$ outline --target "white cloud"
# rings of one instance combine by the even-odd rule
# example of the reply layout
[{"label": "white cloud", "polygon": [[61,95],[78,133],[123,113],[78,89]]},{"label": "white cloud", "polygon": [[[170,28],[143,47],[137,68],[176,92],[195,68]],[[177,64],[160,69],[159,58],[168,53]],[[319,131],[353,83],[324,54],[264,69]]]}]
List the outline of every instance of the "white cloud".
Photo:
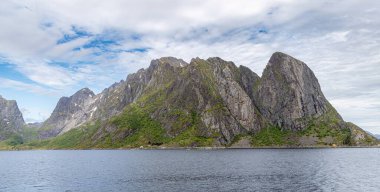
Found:
[{"label": "white cloud", "polygon": [[10,88],[18,90],[36,94],[49,95],[55,95],[57,96],[59,92],[56,90],[47,89],[37,85],[33,84],[24,83],[22,82],[9,79],[3,78],[0,77],[0,87],[3,88]]}]

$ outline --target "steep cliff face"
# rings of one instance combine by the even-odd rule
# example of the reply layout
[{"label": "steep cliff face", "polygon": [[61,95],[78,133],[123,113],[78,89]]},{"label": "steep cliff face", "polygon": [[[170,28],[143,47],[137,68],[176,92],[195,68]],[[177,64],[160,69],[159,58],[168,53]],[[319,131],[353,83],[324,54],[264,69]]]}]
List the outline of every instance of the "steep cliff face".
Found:
[{"label": "steep cliff face", "polygon": [[25,123],[22,114],[19,109],[16,101],[12,100],[7,100],[0,96],[0,141],[6,139],[13,134],[17,134],[21,132]]},{"label": "steep cliff face", "polygon": [[190,63],[171,57],[165,57],[153,60],[147,69],[141,69],[136,73],[128,75],[127,79],[115,84],[96,95],[87,89],[83,89],[72,96],[61,98],[51,116],[44,124],[41,130],[42,137],[60,136],[81,138],[74,143],[89,147],[121,147],[125,146],[132,147],[143,145],[191,146],[215,146],[230,145],[241,137],[255,145],[329,145],[336,144],[345,145],[352,144],[357,145],[373,143],[373,138],[368,136],[359,128],[345,122],[323,95],[318,80],[306,64],[288,55],[277,52],[272,55],[265,69],[261,78],[247,67],[242,66],[238,67],[232,62],[225,61],[216,57],[205,60],[198,58],[192,59]]},{"label": "steep cliff face", "polygon": [[[138,91],[140,96],[135,98],[134,103],[151,118],[159,122],[164,129],[167,136],[173,138],[181,135],[191,129],[195,137],[210,138],[215,139],[217,145],[230,143],[236,135],[252,132],[259,130],[263,123],[263,120],[257,116],[253,103],[235,78],[239,75],[239,71],[233,63],[229,63],[218,58],[212,58],[208,60],[194,59],[188,64],[181,60],[177,60],[173,58],[169,60],[160,58],[159,60],[153,60],[149,68],[143,71],[139,70],[139,77],[137,82],[145,82]],[[120,133],[118,129],[110,129],[100,130],[96,135],[119,135],[115,137],[126,137],[133,133],[128,129],[124,132]],[[136,78],[136,74],[128,76]],[[233,74],[232,70],[238,74]]]},{"label": "steep cliff face", "polygon": [[285,129],[296,130],[303,130],[306,126],[306,122],[302,119],[315,117],[316,118],[327,112],[328,108],[328,102],[322,92],[317,79],[314,74],[305,63],[285,54],[277,52],[272,55],[267,66],[264,70],[260,85],[258,87],[257,97],[258,105],[263,115],[270,120],[273,124]]},{"label": "steep cliff face", "polygon": [[[259,117],[255,108],[250,98],[239,83],[240,71],[232,62],[227,62],[219,58],[211,58],[207,60],[196,58],[191,61],[190,64],[176,69],[169,75],[165,75],[168,79],[166,85],[159,88],[163,94],[164,99],[163,104],[157,105],[157,109],[153,114],[154,119],[158,119],[173,137],[180,134],[190,127],[196,128],[197,135],[201,137],[213,137],[221,144],[226,144],[231,142],[236,135],[258,131],[263,125],[263,119]],[[150,87],[147,91],[151,91],[157,88]]]},{"label": "steep cliff face", "polygon": [[240,81],[247,80],[247,83],[254,74],[241,73],[241,71],[236,67],[234,63],[225,61],[219,58],[211,58],[207,60],[210,64],[211,63],[214,69],[215,83],[217,87],[218,91],[224,102],[228,110],[234,118],[244,128],[248,131],[253,132],[259,131],[262,126],[262,120],[259,116],[257,109],[256,110],[250,95],[249,97],[250,92],[246,92],[249,88],[249,83],[245,84],[242,88]]},{"label": "steep cliff face", "polygon": [[54,110],[49,118],[44,122],[40,131],[41,138],[45,138],[55,136],[61,133],[67,132],[69,130],[73,127],[79,126],[83,123],[89,118],[91,114],[86,111],[87,107],[92,103],[92,98],[94,97],[94,93],[87,88],[85,88],[80,90],[73,95],[69,97],[62,97],[58,102]]},{"label": "steep cliff face", "polygon": [[240,76],[241,80],[239,82],[241,86],[245,91],[251,99],[253,103],[257,106],[256,101],[256,97],[258,86],[260,83],[260,77],[255,73],[248,68],[244,66],[239,66],[240,73],[241,77]]}]

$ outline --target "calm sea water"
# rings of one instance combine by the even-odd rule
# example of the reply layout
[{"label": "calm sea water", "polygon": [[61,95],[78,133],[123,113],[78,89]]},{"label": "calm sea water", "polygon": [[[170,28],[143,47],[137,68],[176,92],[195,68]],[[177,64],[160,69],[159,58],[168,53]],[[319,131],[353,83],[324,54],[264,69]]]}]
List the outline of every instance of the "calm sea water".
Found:
[{"label": "calm sea water", "polygon": [[140,191],[380,191],[380,148],[362,149],[274,149],[232,150],[95,150],[73,151],[0,151],[0,191]]}]

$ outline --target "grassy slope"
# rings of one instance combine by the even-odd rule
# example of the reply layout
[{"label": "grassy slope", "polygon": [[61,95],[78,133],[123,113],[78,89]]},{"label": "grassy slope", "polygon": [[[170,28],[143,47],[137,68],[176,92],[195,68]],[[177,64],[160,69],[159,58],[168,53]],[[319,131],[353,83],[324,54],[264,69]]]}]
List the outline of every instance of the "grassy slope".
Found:
[{"label": "grassy slope", "polygon": [[[262,130],[251,138],[252,142],[252,146],[259,146],[257,147],[266,146],[334,146],[368,146],[378,144],[377,140],[371,137],[355,125],[342,121],[335,109],[328,103],[328,108],[327,113],[317,118],[300,119],[303,121],[307,121],[308,127],[301,131],[295,131],[281,130],[280,128],[271,126]],[[363,134],[363,138],[357,139],[355,138],[358,133]],[[307,144],[302,141],[305,140],[312,140],[312,142]]]},{"label": "grassy slope", "polygon": [[[0,149],[9,149],[13,148],[24,149],[75,149],[98,148],[135,148],[141,146],[150,146],[152,147],[161,145],[164,146],[180,147],[193,146],[211,146],[214,139],[198,136],[196,124],[198,118],[196,114],[191,114],[189,119],[183,121],[191,121],[190,127],[183,132],[173,138],[167,136],[164,129],[159,122],[152,119],[144,112],[143,108],[139,108],[135,105],[131,105],[121,114],[113,118],[109,121],[105,123],[95,122],[71,130],[64,134],[51,139],[39,141],[33,141],[22,144],[21,143],[11,146],[5,143],[2,146],[0,143]],[[116,126],[115,132],[102,132],[101,129],[108,126]],[[131,133],[124,137],[118,137],[126,132]],[[100,131],[101,137],[98,139],[94,139]]]}]

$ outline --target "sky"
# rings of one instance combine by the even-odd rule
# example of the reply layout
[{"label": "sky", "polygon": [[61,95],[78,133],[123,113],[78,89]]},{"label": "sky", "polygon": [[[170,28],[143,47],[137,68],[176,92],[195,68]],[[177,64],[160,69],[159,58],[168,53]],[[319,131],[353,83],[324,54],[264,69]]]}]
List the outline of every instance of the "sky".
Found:
[{"label": "sky", "polygon": [[83,87],[87,87],[97,93],[114,83],[126,78],[128,74],[149,66],[151,60],[165,56],[172,56],[189,61],[194,57],[206,58],[216,56],[250,68],[260,76],[272,53],[278,51],[286,53],[307,63],[319,80],[324,94],[345,120],[353,122],[371,133],[380,134],[380,18],[380,1],[362,0],[346,1],[243,0],[191,0],[187,1],[161,0],[98,0],[31,0],[17,1],[1,0],[0,5],[0,95],[9,100],[16,100],[26,122],[42,121],[49,117],[60,97],[71,95]]}]

